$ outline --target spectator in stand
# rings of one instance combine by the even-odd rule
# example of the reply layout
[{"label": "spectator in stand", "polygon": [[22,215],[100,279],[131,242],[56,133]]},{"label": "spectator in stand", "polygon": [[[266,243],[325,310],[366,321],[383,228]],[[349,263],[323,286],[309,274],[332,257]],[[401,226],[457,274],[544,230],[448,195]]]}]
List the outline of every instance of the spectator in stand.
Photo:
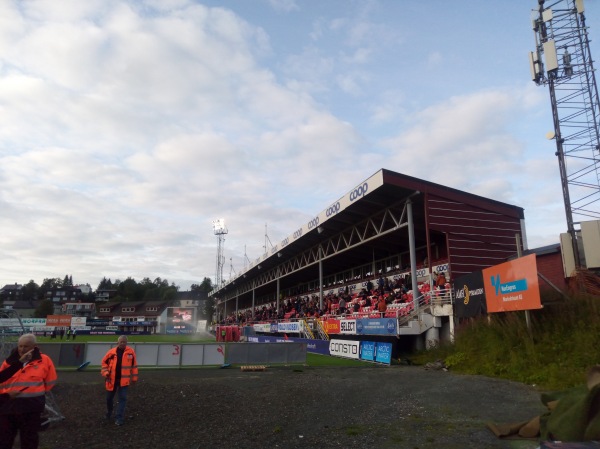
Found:
[{"label": "spectator in stand", "polygon": [[339,315],[342,315],[346,313],[346,302],[344,297],[342,296],[339,300]]},{"label": "spectator in stand", "polygon": [[438,277],[437,275],[436,285],[439,290],[440,297],[441,295],[442,297],[445,293],[446,285],[446,278],[444,274],[444,272],[439,272]]},{"label": "spectator in stand", "polygon": [[380,276],[380,277],[378,280],[378,290],[380,294],[382,294],[384,293],[384,289],[385,281],[383,277],[384,276]]},{"label": "spectator in stand", "polygon": [[377,309],[379,313],[380,311],[381,317],[383,317],[387,309],[387,304],[383,295],[382,294],[379,298],[377,305]]},{"label": "spectator in stand", "polygon": [[353,306],[353,312],[359,312],[360,308],[360,304],[359,301],[355,301],[357,302],[354,302],[352,308]]},{"label": "spectator in stand", "polygon": [[373,284],[371,280],[369,278],[366,285],[367,295],[371,295],[373,290]]},{"label": "spectator in stand", "polygon": [[384,288],[384,292],[386,292],[388,293],[392,291],[392,287],[390,283],[389,278],[387,278],[385,279]]}]

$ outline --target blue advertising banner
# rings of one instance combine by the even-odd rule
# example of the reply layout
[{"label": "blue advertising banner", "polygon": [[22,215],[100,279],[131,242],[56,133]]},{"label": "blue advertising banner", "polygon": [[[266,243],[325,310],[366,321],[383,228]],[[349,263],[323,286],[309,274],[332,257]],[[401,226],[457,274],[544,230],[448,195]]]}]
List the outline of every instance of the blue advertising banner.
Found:
[{"label": "blue advertising banner", "polygon": [[356,333],[364,335],[390,335],[397,334],[397,320],[394,318],[383,318],[379,319],[356,319]]},{"label": "blue advertising banner", "polygon": [[[330,350],[330,341],[298,338],[289,337],[259,336],[248,336],[248,342],[267,343],[280,343],[285,342],[306,343],[308,352],[326,355],[331,355]],[[360,344],[360,359],[367,361],[391,365],[392,343],[380,342],[361,341]],[[359,342],[353,341],[346,341],[350,344],[358,344]]]},{"label": "blue advertising banner", "polygon": [[391,364],[392,344],[384,342],[376,342],[376,354],[375,361],[380,363]]},{"label": "blue advertising banner", "polygon": [[375,342],[363,341],[361,343],[360,358],[363,360],[370,361],[374,361],[375,359]]},{"label": "blue advertising banner", "polygon": [[288,337],[288,338],[269,336],[252,336],[248,337],[248,342],[270,343],[291,342],[302,343],[306,343],[308,352],[321,354],[324,355],[330,355],[329,350],[329,342],[324,340],[318,340],[298,338]]}]

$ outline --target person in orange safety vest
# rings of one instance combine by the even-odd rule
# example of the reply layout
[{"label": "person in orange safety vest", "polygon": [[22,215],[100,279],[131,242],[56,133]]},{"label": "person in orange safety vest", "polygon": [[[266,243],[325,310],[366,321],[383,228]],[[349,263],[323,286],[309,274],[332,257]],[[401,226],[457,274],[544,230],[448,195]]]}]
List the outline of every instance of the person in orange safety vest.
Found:
[{"label": "person in orange safety vest", "polygon": [[107,412],[106,417],[108,421],[112,418],[114,396],[118,393],[118,405],[115,417],[115,424],[119,426],[123,425],[124,421],[124,412],[126,407],[128,387],[138,381],[138,373],[137,360],[135,352],[131,347],[127,346],[128,339],[126,335],[121,335],[118,339],[117,346],[109,350],[102,359],[101,373],[105,380],[105,385],[107,392],[106,402],[107,406]]},{"label": "person in orange safety vest", "polygon": [[13,370],[16,364],[22,364],[22,368],[18,370],[9,378],[0,384],[0,395],[10,398],[0,403],[0,449],[11,449],[18,433],[21,443],[21,449],[37,449],[39,444],[39,432],[41,425],[41,415],[45,408],[46,393],[53,388],[57,380],[57,374],[52,360],[38,350],[36,338],[33,334],[24,334],[19,338],[17,346],[0,367],[0,371]]}]

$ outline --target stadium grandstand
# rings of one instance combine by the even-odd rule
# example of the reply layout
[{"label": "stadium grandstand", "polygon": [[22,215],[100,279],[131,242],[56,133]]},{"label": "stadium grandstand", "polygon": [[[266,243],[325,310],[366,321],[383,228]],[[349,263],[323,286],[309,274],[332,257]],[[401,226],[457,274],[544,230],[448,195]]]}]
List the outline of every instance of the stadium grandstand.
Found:
[{"label": "stadium grandstand", "polygon": [[527,248],[523,208],[387,170],[381,169],[341,197],[250,264],[246,269],[213,290],[209,296],[215,299],[218,324],[238,326],[240,334],[249,338],[274,336],[287,339],[291,336],[309,340],[365,339],[391,342],[394,351],[420,349],[443,340],[451,340],[454,331],[452,281],[460,276],[504,262]]}]

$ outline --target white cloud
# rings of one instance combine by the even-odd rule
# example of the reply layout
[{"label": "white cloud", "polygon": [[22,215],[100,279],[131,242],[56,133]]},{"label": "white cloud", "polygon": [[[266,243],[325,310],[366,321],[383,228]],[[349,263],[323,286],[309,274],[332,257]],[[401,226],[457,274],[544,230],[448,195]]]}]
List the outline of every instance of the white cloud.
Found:
[{"label": "white cloud", "polygon": [[268,2],[275,10],[279,11],[288,12],[294,11],[300,9],[295,0],[268,0]]},{"label": "white cloud", "polygon": [[[235,2],[214,7],[190,0],[55,0],[1,1],[0,6],[0,244],[0,283],[73,275],[75,281],[96,284],[103,277],[159,277],[187,285],[214,274],[216,244],[211,221],[224,216],[229,226],[225,253],[240,271],[246,250],[251,261],[263,252],[265,223],[273,242],[283,238],[338,197],[382,167],[522,206],[538,230],[529,241],[544,241],[561,209],[560,186],[554,164],[552,145],[542,138],[552,125],[546,91],[529,84],[525,57],[522,76],[490,64],[488,33],[464,33],[481,36],[483,43],[469,41],[468,54],[458,42],[443,41],[443,48],[431,45],[447,34],[442,22],[426,35],[416,26],[421,7],[401,8],[394,3],[362,2],[307,4],[291,1],[258,2],[251,8]],[[477,43],[480,72],[475,80],[489,87],[474,89],[462,70],[439,55],[456,54],[462,62],[472,57]]]}]

